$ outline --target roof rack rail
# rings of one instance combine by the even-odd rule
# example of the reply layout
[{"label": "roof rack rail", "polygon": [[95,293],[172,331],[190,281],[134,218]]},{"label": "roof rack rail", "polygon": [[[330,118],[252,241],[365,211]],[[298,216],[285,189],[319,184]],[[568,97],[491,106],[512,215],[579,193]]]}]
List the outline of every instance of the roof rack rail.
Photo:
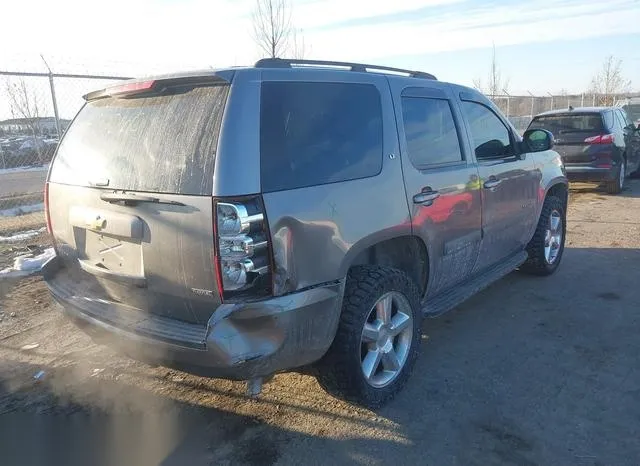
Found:
[{"label": "roof rack rail", "polygon": [[333,61],[298,59],[266,58],[257,61],[254,66],[257,68],[279,68],[310,67],[315,66],[324,67],[347,68],[351,71],[362,72],[374,71],[372,72],[388,72],[391,74],[403,74],[411,77],[434,80],[438,80],[435,76],[429,73],[404,69],[382,66],[357,63]]}]

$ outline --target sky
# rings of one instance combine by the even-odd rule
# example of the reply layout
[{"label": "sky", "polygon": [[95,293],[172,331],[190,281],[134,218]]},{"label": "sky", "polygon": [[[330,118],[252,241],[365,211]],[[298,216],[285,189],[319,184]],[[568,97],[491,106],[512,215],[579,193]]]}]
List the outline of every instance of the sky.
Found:
[{"label": "sky", "polygon": [[[640,0],[530,0],[526,1],[506,0],[291,0],[292,21],[304,37],[307,58],[363,62],[429,71],[442,80],[471,85],[478,78],[486,80],[494,45],[498,64],[512,94],[543,94],[564,90],[571,93],[582,93],[609,54],[621,59],[624,76],[631,81],[631,90],[640,91]],[[55,72],[80,72],[134,76],[186,69],[249,65],[261,56],[252,36],[252,12],[256,0],[55,0],[22,0],[3,4],[2,17],[16,20],[4,21],[0,31],[0,70],[25,71],[44,71],[41,53]]]}]

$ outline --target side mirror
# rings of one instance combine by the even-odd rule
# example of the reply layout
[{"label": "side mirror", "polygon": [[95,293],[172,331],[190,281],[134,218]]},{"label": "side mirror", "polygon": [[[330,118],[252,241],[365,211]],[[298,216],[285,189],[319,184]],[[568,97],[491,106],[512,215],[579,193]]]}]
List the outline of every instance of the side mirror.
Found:
[{"label": "side mirror", "polygon": [[534,129],[528,130],[523,134],[523,141],[524,147],[527,152],[540,152],[549,150],[553,148],[555,141],[552,133],[543,129]]}]

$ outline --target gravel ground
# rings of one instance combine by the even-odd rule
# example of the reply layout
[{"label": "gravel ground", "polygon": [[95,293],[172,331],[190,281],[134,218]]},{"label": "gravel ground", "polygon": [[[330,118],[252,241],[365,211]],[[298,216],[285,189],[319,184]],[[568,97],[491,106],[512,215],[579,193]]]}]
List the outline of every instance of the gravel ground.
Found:
[{"label": "gravel ground", "polygon": [[376,412],[355,407],[326,395],[311,376],[295,373],[277,375],[257,400],[246,399],[241,383],[200,378],[176,371],[137,363],[96,344],[57,313],[40,279],[21,280],[0,303],[0,464],[7,465],[151,465],[394,464],[481,465],[637,465],[640,457],[640,389],[638,303],[640,299],[640,180],[634,180],[621,196],[609,196],[587,185],[573,188],[570,202],[567,247],[560,271],[551,278],[532,278],[515,272],[443,317],[425,322],[423,351],[408,386],[391,404]]}]

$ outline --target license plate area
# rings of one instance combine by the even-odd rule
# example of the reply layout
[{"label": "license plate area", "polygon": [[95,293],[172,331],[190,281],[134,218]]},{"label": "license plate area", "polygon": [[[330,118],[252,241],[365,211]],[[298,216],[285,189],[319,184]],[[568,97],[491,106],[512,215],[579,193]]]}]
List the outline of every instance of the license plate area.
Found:
[{"label": "license plate area", "polygon": [[85,237],[84,248],[78,250],[84,260],[93,265],[111,271],[118,274],[143,277],[144,275],[141,242],[132,240],[127,241],[120,237],[116,237],[96,232],[89,230],[85,230]]},{"label": "license plate area", "polygon": [[142,244],[144,229],[144,222],[138,216],[82,207],[73,207],[70,212],[70,217],[78,259],[86,272],[124,282],[128,279],[144,278],[144,266]]}]

